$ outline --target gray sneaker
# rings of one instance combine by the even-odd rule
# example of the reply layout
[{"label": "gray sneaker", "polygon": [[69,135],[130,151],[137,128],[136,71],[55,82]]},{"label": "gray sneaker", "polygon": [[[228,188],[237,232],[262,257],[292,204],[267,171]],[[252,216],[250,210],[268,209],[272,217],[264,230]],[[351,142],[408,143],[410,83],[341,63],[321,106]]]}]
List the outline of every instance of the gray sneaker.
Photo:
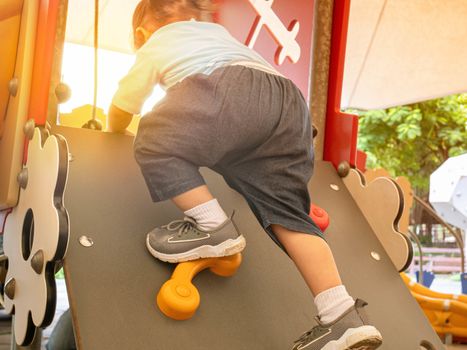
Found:
[{"label": "gray sneaker", "polygon": [[301,336],[295,343],[292,350],[370,350],[377,349],[382,343],[382,337],[379,331],[374,327],[367,324],[367,319],[363,309],[367,304],[364,300],[357,299],[354,306],[350,308],[336,320],[332,323],[326,324],[321,323],[319,317],[315,317],[318,325],[313,328]]},{"label": "gray sneaker", "polygon": [[166,262],[175,263],[204,258],[221,257],[235,254],[241,252],[246,245],[245,239],[238,231],[232,220],[233,215],[217,228],[212,230],[204,230],[199,227],[194,219],[186,217],[182,220],[173,221],[166,225],[154,229],[147,235],[146,244],[149,251],[152,255],[158,259]]}]

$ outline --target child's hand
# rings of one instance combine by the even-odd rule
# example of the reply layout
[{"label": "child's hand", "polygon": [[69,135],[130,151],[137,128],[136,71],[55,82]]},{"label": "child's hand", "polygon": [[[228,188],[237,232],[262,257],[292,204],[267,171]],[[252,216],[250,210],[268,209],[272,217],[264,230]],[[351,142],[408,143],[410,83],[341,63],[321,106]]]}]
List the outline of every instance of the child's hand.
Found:
[{"label": "child's hand", "polygon": [[134,136],[134,134],[126,130],[132,120],[133,114],[127,112],[119,108],[114,105],[111,105],[108,115],[108,132],[129,134]]},{"label": "child's hand", "polygon": [[125,129],[126,130],[120,131],[112,131],[108,129],[107,128],[106,132],[116,134],[121,134],[129,136],[133,136],[134,137],[135,135],[136,134],[130,131]]}]

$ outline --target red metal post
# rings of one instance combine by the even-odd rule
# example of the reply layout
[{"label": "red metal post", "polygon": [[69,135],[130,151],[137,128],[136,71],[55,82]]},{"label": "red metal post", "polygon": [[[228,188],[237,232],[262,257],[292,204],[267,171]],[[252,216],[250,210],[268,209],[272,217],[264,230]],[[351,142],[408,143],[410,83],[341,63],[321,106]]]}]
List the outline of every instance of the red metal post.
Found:
[{"label": "red metal post", "polygon": [[357,116],[341,112],[341,98],[344,68],[346,45],[350,4],[350,0],[336,0],[334,6],[331,45],[330,69],[328,93],[328,100],[323,159],[332,162],[336,168],[341,161],[348,161],[352,166],[356,166],[357,152],[356,146],[358,130],[358,120]]}]

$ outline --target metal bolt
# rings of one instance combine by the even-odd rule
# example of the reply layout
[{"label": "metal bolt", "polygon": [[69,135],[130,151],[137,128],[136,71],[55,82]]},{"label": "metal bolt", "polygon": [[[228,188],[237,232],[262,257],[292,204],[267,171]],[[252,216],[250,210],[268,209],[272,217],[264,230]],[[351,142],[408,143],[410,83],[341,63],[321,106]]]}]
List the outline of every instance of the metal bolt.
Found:
[{"label": "metal bolt", "polygon": [[34,255],[31,260],[31,266],[34,271],[38,274],[41,274],[44,266],[44,254],[42,250],[38,250]]},{"label": "metal bolt", "polygon": [[10,95],[14,97],[17,95],[19,83],[18,78],[14,77],[16,78],[13,78],[9,81],[8,88]]},{"label": "metal bolt", "polygon": [[381,260],[381,258],[379,254],[380,253],[378,253],[374,251],[372,251],[371,254],[371,256],[374,260],[379,261]]},{"label": "metal bolt", "polygon": [[6,283],[4,287],[4,291],[8,298],[12,300],[14,299],[15,294],[16,282],[14,278],[10,278]]},{"label": "metal bolt", "polygon": [[318,130],[313,124],[312,129],[312,134],[313,140],[318,134]]},{"label": "metal bolt", "polygon": [[79,237],[79,242],[82,246],[86,247],[90,247],[93,246],[94,242],[93,242],[92,238],[91,238],[87,236],[83,235],[84,236]]},{"label": "metal bolt", "polygon": [[28,170],[27,168],[23,168],[17,176],[17,181],[21,188],[24,189],[27,187],[28,181]]},{"label": "metal bolt", "polygon": [[33,140],[32,139],[34,135],[35,124],[34,119],[29,119],[25,124],[23,128],[23,130],[25,134],[29,140]]},{"label": "metal bolt", "polygon": [[55,94],[57,98],[58,104],[63,103],[69,100],[71,96],[71,88],[66,84],[62,82],[61,82],[56,86],[55,90]]},{"label": "metal bolt", "polygon": [[346,161],[342,161],[338,166],[337,172],[341,178],[345,177],[349,174],[350,168],[350,164]]}]

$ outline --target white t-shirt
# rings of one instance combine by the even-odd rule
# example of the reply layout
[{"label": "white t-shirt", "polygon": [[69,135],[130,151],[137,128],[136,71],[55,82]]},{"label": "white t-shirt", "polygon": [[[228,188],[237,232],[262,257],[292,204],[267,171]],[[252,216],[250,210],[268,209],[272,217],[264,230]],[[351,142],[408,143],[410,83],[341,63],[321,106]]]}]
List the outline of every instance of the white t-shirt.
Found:
[{"label": "white t-shirt", "polygon": [[192,74],[201,73],[209,75],[217,68],[230,65],[245,65],[274,74],[279,74],[272,66],[257,53],[234,38],[223,26],[214,23],[191,20],[172,23],[161,28],[152,34],[146,43],[137,51],[135,63],[127,74],[119,83],[119,87],[111,102],[119,108],[129,113],[139,114],[145,101],[151,94],[154,88],[158,83],[165,90]]}]

